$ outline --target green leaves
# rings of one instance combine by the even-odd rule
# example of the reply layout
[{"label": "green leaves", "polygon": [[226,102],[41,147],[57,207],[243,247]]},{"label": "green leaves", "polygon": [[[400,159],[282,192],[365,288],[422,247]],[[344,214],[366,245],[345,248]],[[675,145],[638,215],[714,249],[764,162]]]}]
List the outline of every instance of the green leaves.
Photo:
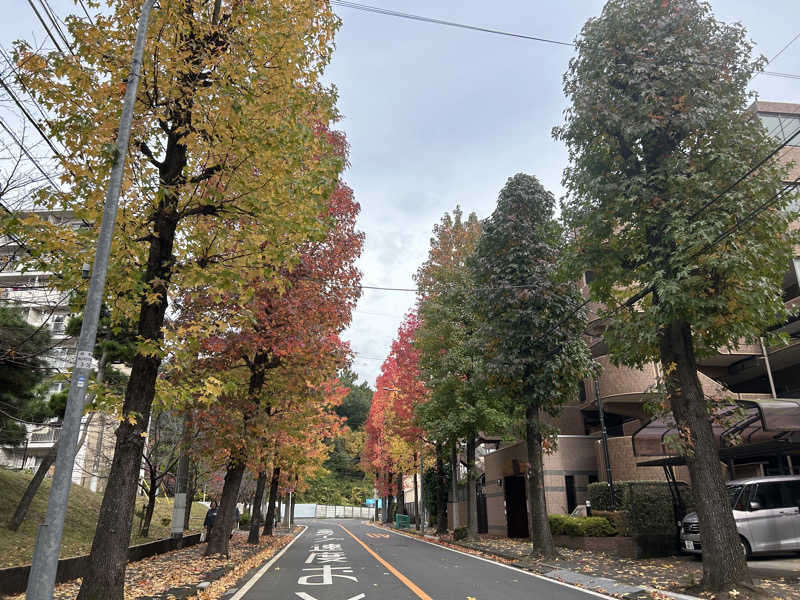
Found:
[{"label": "green leaves", "polygon": [[[751,46],[742,27],[718,22],[706,4],[689,0],[670,2],[608,1],[601,16],[586,23],[563,85],[571,104],[564,124],[553,133],[567,144],[572,161],[563,178],[570,195],[563,209],[566,222],[575,235],[576,259],[582,268],[597,274],[591,285],[592,297],[606,305],[606,315],[613,315],[606,338],[617,361],[638,365],[658,357],[657,336],[652,332],[675,319],[689,319],[699,354],[755,339],[761,331],[786,317],[780,297],[780,281],[789,263],[793,236],[788,234],[787,198],[751,219],[751,211],[779,191],[786,168],[771,160],[723,194],[738,179],[776,147],[752,112],[748,111],[747,81],[763,66],[763,58],[750,56]],[[640,301],[635,310],[621,309],[620,302],[651,285],[657,301]]]},{"label": "green leaves", "polygon": [[512,410],[522,410],[531,404],[555,415],[559,406],[577,395],[577,385],[590,371],[590,360],[587,349],[581,338],[586,321],[582,298],[575,285],[565,278],[567,272],[561,264],[561,253],[564,245],[561,230],[553,216],[554,198],[535,178],[522,173],[510,178],[500,194],[496,210],[484,224],[484,231],[471,264],[476,288],[472,300],[478,323],[477,335],[486,349],[486,367],[493,394],[505,398]]}]

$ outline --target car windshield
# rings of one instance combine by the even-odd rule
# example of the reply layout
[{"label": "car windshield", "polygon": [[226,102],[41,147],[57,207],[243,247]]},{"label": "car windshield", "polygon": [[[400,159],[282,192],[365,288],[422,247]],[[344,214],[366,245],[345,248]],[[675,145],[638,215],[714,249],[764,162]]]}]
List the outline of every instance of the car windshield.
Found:
[{"label": "car windshield", "polygon": [[745,510],[743,503],[742,492],[745,486],[741,485],[734,485],[732,486],[727,486],[727,490],[730,503],[732,508],[736,510]]}]

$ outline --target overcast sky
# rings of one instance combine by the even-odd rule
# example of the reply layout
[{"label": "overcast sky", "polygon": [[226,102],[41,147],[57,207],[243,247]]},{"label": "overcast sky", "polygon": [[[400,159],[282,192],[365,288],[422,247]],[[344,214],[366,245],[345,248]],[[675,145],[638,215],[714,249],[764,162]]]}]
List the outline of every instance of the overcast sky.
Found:
[{"label": "overcast sky", "polygon": [[[338,87],[343,118],[339,127],[347,133],[351,148],[351,166],[345,176],[362,208],[359,225],[366,234],[366,245],[360,264],[364,285],[400,288],[414,287],[412,275],[426,256],[432,228],[444,212],[458,206],[483,218],[491,214],[498,192],[508,177],[521,171],[534,175],[558,197],[562,194],[560,179],[567,160],[565,148],[551,137],[551,128],[560,123],[566,103],[560,82],[573,51],[569,47],[452,28],[335,6],[343,21],[328,79]],[[523,0],[496,2],[481,0],[362,0],[365,4],[440,19],[568,42],[574,39],[586,19],[599,14],[604,3],[599,0]],[[365,289],[350,327],[344,335],[356,353],[354,368],[372,386],[405,312],[414,307],[414,293]],[[716,0],[711,4],[719,20],[743,22],[759,52],[771,57],[800,32],[796,0]],[[44,33],[26,0],[1,0],[5,15],[0,26],[0,43],[7,49],[11,40],[23,37],[44,40]],[[751,83],[762,100],[800,102],[800,80],[761,75]],[[800,74],[800,39],[767,68],[771,71]],[[54,10],[62,16],[74,8],[72,0],[49,0]]]}]

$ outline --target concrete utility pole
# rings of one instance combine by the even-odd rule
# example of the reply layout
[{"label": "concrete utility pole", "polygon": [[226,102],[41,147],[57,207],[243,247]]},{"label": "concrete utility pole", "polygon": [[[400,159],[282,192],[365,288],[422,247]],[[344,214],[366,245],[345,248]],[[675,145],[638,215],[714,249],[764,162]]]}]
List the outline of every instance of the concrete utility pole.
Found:
[{"label": "concrete utility pole", "polygon": [[84,407],[105,283],[121,186],[142,62],[148,22],[155,0],[144,0],[139,20],[133,55],[128,76],[114,159],[102,219],[94,262],[72,376],[45,520],[39,528],[29,577],[26,597],[30,600],[50,600],[53,596],[58,560],[82,414]]},{"label": "concrete utility pole", "polygon": [[[183,539],[183,529],[184,519],[187,501],[191,503],[193,499],[187,497],[187,493],[189,473],[189,456],[188,441],[189,433],[188,412],[183,418],[181,442],[181,454],[177,467],[176,480],[176,484],[170,535],[172,538]],[[182,541],[178,544],[182,546]]]}]

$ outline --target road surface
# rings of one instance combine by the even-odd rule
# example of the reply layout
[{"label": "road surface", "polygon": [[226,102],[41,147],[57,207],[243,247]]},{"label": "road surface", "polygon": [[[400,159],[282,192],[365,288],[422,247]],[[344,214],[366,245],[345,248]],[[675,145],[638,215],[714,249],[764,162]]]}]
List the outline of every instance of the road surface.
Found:
[{"label": "road surface", "polygon": [[373,526],[363,521],[352,519],[302,520],[307,529],[278,555],[262,567],[236,591],[231,600],[485,600],[585,600],[607,597],[539,577],[526,572]]}]

